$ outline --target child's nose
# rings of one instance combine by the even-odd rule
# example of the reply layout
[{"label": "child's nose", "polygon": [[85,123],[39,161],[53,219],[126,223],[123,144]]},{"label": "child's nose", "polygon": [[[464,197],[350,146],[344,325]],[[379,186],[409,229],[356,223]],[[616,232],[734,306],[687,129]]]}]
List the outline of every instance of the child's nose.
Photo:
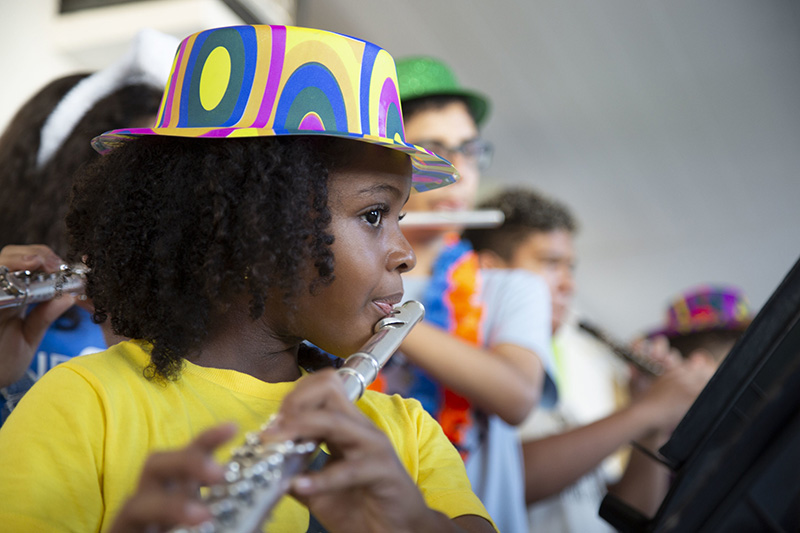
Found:
[{"label": "child's nose", "polygon": [[410,244],[403,234],[398,230],[395,240],[396,245],[389,255],[388,260],[388,267],[390,271],[398,270],[402,273],[408,272],[414,268],[416,264],[416,256]]}]

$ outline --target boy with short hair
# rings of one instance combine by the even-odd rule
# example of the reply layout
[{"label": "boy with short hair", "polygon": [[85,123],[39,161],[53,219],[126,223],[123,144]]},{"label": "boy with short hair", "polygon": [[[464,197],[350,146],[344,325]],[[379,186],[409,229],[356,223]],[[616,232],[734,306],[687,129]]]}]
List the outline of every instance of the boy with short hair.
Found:
[{"label": "boy with short hair", "polygon": [[[680,419],[713,372],[713,368],[705,358],[695,358],[685,364],[677,365],[656,380],[645,394],[633,404],[591,424],[579,426],[562,405],[536,412],[523,428],[523,448],[525,460],[526,489],[531,531],[556,531],[573,532],[610,531],[609,527],[597,514],[608,481],[598,468],[601,462],[621,447],[634,440],[663,438]],[[573,273],[575,258],[573,239],[577,225],[568,209],[559,203],[527,189],[517,188],[507,190],[480,204],[482,208],[500,209],[506,217],[501,227],[489,229],[468,229],[463,236],[473,243],[484,267],[509,269],[522,268],[539,274],[548,283],[553,303],[553,335],[564,325],[574,291]],[[619,484],[624,495],[631,485],[635,494],[648,503],[663,493],[665,478],[657,472],[642,473],[630,468]]]}]

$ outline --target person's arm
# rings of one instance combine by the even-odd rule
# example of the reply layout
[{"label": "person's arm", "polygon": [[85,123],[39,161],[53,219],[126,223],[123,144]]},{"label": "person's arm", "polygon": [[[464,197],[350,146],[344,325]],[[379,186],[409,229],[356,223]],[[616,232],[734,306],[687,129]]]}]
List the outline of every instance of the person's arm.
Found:
[{"label": "person's arm", "polygon": [[534,440],[527,440],[522,443],[525,468],[526,502],[530,504],[558,493],[594,469],[606,458],[612,454],[622,446],[647,434],[654,422],[649,411],[641,405],[632,405],[595,422],[569,431]]},{"label": "person's arm", "polygon": [[490,414],[495,414],[509,424],[516,425],[523,421],[541,398],[550,343],[550,305],[549,290],[541,279],[527,271],[483,271],[483,292],[484,312],[482,320],[486,336],[485,347],[475,346],[426,323],[419,324],[407,337],[401,348],[409,360],[420,367],[441,383],[466,398],[475,406]]},{"label": "person's arm", "polygon": [[521,423],[539,400],[544,376],[544,368],[537,354],[520,346],[512,344],[503,344],[487,349],[472,345],[432,325],[423,322],[415,327],[402,344],[402,351],[407,358],[449,388],[468,399],[475,406],[490,414],[495,414],[508,423],[515,425]]},{"label": "person's arm", "polygon": [[[648,456],[638,448],[634,447],[631,452],[630,460],[621,479],[615,484],[609,487],[609,491],[622,500],[648,517],[653,516],[666,495],[670,486],[671,472],[665,465]],[[643,447],[651,451],[658,450],[668,439],[669,435],[657,432],[637,442]]]},{"label": "person's arm", "polygon": [[[74,297],[67,295],[38,305],[27,316],[23,316],[19,308],[0,309],[0,387],[5,387],[22,378],[47,330],[56,319],[74,304]],[[46,272],[56,272],[63,262],[51,249],[43,245],[9,245],[0,249],[0,265],[7,267],[10,271],[27,270],[42,270]]]},{"label": "person's arm", "polygon": [[[708,360],[689,360],[673,368],[655,380],[649,390],[635,403],[599,421],[562,433],[539,439],[523,442],[525,469],[526,499],[529,504],[558,493],[598,466],[603,460],[619,448],[633,440],[639,440],[658,432],[669,432],[680,420],[713,373],[713,366]],[[636,491],[648,491],[660,483],[656,479],[652,485],[633,482]],[[622,484],[622,490],[631,485]]]},{"label": "person's arm", "polygon": [[[608,490],[646,516],[652,517],[668,492],[671,473],[667,467],[634,447],[628,465],[621,479]],[[680,402],[680,398],[677,399],[681,408],[676,410],[677,417],[671,420],[672,424],[665,424],[638,442],[643,447],[654,452],[668,440],[673,430],[715,371],[716,365],[712,358],[700,352],[692,355],[686,360],[681,359],[685,389],[688,393],[687,402]],[[671,369],[667,374],[673,374]]]}]

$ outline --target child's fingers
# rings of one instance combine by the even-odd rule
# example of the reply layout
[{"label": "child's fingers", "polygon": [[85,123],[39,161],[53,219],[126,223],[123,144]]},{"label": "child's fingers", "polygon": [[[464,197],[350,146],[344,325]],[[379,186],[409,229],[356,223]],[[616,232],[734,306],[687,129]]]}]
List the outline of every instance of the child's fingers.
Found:
[{"label": "child's fingers", "polygon": [[6,266],[10,271],[25,270],[43,270],[47,272],[55,272],[65,262],[48,247],[44,245],[10,245],[3,247],[0,251],[0,265]]},{"label": "child's fingers", "polygon": [[124,533],[136,531],[161,531],[180,524],[192,525],[200,523],[211,518],[210,511],[198,501],[200,485],[209,485],[221,482],[224,477],[222,467],[213,460],[212,452],[236,433],[236,427],[231,424],[225,424],[210,429],[200,434],[184,448],[174,451],[153,453],[145,462],[136,494],[127,501],[116,518],[112,529],[113,533]]},{"label": "child's fingers", "polygon": [[208,429],[200,434],[190,443],[190,447],[196,447],[200,450],[209,453],[213,452],[217,448],[232,438],[236,434],[237,428],[235,424],[227,423]]},{"label": "child's fingers", "polygon": [[220,482],[224,477],[224,468],[213,460],[212,453],[216,448],[231,438],[236,432],[235,426],[227,424],[204,431],[182,450],[154,453],[145,462],[140,483],[140,492],[156,491],[162,490],[166,487],[176,491],[190,493],[200,484],[208,485]]},{"label": "child's fingers", "polygon": [[346,455],[356,453],[380,453],[392,455],[393,450],[386,436],[381,432],[365,417],[339,411],[324,409],[326,410],[306,411],[296,418],[286,420],[277,427],[265,432],[262,437],[265,441],[308,440],[326,442],[332,453]]},{"label": "child's fingers", "polygon": [[392,458],[389,462],[385,456],[368,456],[355,461],[345,461],[335,462],[327,466],[321,471],[307,473],[294,479],[291,485],[291,492],[301,498],[308,497],[327,492],[334,492],[369,486],[390,489],[391,479],[406,474],[402,467],[395,468],[396,461]]},{"label": "child's fingers", "polygon": [[299,380],[295,389],[283,399],[280,411],[280,420],[293,420],[303,416],[303,413],[309,410],[326,409],[355,413],[359,412],[354,405],[346,396],[344,387],[340,377],[332,370],[327,369],[303,377]]},{"label": "child's fingers", "polygon": [[72,295],[64,294],[59,297],[37,305],[24,320],[22,328],[23,335],[27,343],[32,346],[37,346],[52,323],[65,312],[74,305],[75,299]]},{"label": "child's fingers", "polygon": [[210,511],[198,501],[181,494],[169,494],[152,492],[137,495],[129,500],[121,510],[114,522],[111,533],[129,533],[147,531],[163,531],[179,525],[196,525],[212,518]]}]

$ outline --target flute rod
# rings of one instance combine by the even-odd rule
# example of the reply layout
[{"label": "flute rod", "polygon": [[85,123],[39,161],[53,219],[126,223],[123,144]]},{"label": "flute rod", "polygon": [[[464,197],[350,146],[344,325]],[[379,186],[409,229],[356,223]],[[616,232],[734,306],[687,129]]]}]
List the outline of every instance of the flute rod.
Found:
[{"label": "flute rod", "polygon": [[612,339],[609,335],[598,327],[585,321],[579,321],[578,327],[590,334],[609,348],[613,353],[638,369],[639,371],[651,376],[657,376],[663,373],[663,368],[657,363],[649,359],[642,355],[638,354]]},{"label": "flute rod", "polygon": [[504,221],[504,213],[499,210],[472,210],[468,211],[432,211],[408,212],[400,223],[401,228],[408,229],[430,229],[459,227],[460,228],[492,228],[501,226]]},{"label": "flute rod", "polygon": [[63,294],[69,294],[77,296],[84,294],[84,286],[86,270],[83,266],[74,266],[62,265],[60,271],[55,273],[32,272],[26,270],[13,272],[4,266],[0,266],[0,309],[20,307],[35,303],[44,302],[59,297]]}]

